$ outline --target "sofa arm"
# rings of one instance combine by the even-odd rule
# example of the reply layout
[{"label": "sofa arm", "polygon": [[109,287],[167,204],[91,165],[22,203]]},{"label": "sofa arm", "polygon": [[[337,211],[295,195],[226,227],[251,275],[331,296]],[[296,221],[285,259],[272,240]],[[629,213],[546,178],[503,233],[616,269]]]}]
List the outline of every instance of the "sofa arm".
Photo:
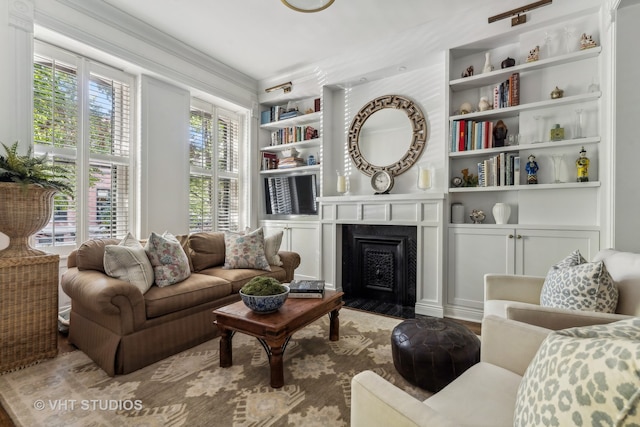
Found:
[{"label": "sofa arm", "polygon": [[481,348],[481,361],[496,365],[522,376],[531,362],[542,342],[552,330],[491,315],[484,317],[482,323]]},{"label": "sofa arm", "polygon": [[425,404],[384,379],[372,371],[363,371],[353,377],[351,383],[351,427],[386,427],[390,426],[397,427],[413,427],[420,426],[424,427],[435,426],[450,427],[457,426],[454,422],[446,418]]},{"label": "sofa arm", "polygon": [[575,327],[609,323],[630,318],[630,316],[612,313],[590,312],[550,307],[536,306],[531,306],[516,303],[506,306],[507,319],[510,319],[553,330],[557,330]]},{"label": "sofa arm", "polygon": [[299,254],[295,252],[285,251],[279,251],[278,254],[282,262],[282,267],[286,273],[286,277],[285,282],[291,282],[294,278],[294,273],[296,268],[300,265],[301,259]]},{"label": "sofa arm", "polygon": [[73,311],[82,310],[85,317],[89,313],[95,313],[91,320],[95,321],[112,330],[116,329],[121,333],[129,333],[137,329],[146,319],[144,298],[140,290],[130,283],[110,277],[98,271],[90,270],[79,271],[76,267],[69,269],[63,273],[61,281],[62,288],[72,301]]},{"label": "sofa arm", "polygon": [[484,277],[484,300],[505,300],[516,301],[534,304],[539,304],[541,293],[545,278],[544,277],[517,275],[486,274]]}]

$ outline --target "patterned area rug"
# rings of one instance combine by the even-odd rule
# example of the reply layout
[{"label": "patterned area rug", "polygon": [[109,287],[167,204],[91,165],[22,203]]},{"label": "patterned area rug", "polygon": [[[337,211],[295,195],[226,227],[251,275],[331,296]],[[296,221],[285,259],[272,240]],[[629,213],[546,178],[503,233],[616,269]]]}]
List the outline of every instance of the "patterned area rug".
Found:
[{"label": "patterned area rug", "polygon": [[393,365],[390,341],[391,330],[402,320],[344,308],[340,312],[340,341],[328,341],[329,320],[326,316],[294,334],[284,354],[284,387],[277,389],[270,388],[268,359],[263,348],[255,338],[238,333],[233,337],[233,367],[219,368],[219,339],[215,339],[127,375],[109,377],[82,352],[74,351],[25,369],[0,376],[0,396],[3,405],[18,426],[190,426],[261,426],[348,426],[350,417],[350,381],[355,374],[363,370],[372,370],[419,399],[425,400],[431,393],[409,385],[396,371]]}]

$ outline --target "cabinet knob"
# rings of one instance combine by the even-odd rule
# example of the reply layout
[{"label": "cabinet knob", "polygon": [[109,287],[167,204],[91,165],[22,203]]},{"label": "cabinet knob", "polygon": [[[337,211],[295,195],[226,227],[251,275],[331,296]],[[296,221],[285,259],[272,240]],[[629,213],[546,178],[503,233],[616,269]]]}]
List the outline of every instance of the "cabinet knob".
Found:
[{"label": "cabinet knob", "polygon": [[510,234],[509,233],[508,238],[513,239],[514,237],[514,235]]},{"label": "cabinet knob", "polygon": [[522,239],[522,236],[521,235],[517,235],[517,239]]}]

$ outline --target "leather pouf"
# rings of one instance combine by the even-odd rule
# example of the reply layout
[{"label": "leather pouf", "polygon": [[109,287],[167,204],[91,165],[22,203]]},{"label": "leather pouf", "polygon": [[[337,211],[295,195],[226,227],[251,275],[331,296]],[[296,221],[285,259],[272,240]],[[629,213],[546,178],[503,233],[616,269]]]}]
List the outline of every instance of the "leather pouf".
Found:
[{"label": "leather pouf", "polygon": [[393,360],[396,370],[409,382],[424,389],[434,392],[439,391],[470,367],[480,361],[480,339],[466,327],[451,320],[429,317],[405,320],[395,327],[392,333],[391,340]]}]

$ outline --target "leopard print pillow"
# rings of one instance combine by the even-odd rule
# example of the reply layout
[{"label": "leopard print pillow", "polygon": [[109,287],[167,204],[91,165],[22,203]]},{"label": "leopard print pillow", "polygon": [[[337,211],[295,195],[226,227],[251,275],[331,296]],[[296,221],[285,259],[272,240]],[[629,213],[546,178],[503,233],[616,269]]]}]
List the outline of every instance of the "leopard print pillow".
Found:
[{"label": "leopard print pillow", "polygon": [[586,262],[576,250],[568,257],[551,267],[544,282],[540,299],[541,306],[587,311],[614,313],[616,309],[618,300],[618,289],[608,272],[603,262],[591,263]]},{"label": "leopard print pillow", "polygon": [[514,417],[514,426],[616,426],[635,427],[640,426],[640,317],[608,324],[567,329],[550,333],[541,346],[525,373],[517,393]]}]

